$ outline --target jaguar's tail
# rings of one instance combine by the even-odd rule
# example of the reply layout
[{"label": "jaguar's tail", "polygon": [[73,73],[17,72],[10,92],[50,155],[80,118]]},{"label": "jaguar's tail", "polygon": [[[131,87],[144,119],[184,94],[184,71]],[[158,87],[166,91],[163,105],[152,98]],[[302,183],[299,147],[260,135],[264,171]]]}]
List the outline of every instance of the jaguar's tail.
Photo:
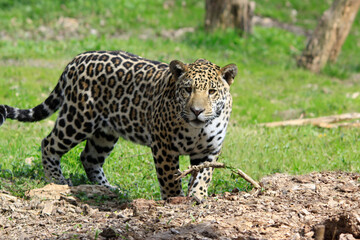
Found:
[{"label": "jaguar's tail", "polygon": [[63,102],[64,96],[61,84],[64,81],[62,80],[63,76],[60,79],[60,80],[54,89],[49,96],[44,102],[33,108],[29,109],[21,109],[5,105],[0,105],[0,127],[4,123],[7,118],[24,122],[33,122],[43,120],[51,115],[59,109]]}]

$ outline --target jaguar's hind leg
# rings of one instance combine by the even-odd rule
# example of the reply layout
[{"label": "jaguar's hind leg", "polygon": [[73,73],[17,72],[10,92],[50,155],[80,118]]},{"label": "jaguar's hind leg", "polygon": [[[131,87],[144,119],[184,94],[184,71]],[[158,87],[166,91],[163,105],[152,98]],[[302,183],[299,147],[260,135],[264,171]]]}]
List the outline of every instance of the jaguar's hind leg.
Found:
[{"label": "jaguar's hind leg", "polygon": [[102,167],[104,163],[106,157],[109,155],[118,139],[118,137],[113,134],[106,133],[98,130],[91,138],[87,139],[86,147],[85,148],[81,155],[81,161],[83,165],[89,180],[95,183],[113,188],[109,183],[105,175]]},{"label": "jaguar's hind leg", "polygon": [[45,174],[46,180],[49,182],[54,182],[58,184],[66,184],[71,185],[71,181],[64,178],[61,168],[60,161],[61,157],[71,149],[84,140],[87,136],[86,134],[79,132],[75,132],[75,129],[70,125],[65,126],[63,118],[58,121],[56,121],[55,126],[51,133],[47,137],[43,139],[42,144],[42,162]]}]

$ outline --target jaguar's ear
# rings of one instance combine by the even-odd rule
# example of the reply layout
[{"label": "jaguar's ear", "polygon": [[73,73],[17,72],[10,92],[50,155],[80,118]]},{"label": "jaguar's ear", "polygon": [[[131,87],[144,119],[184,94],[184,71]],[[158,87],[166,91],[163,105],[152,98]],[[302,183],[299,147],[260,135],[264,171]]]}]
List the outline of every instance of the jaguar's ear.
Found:
[{"label": "jaguar's ear", "polygon": [[170,70],[174,77],[177,79],[184,73],[188,70],[187,65],[182,62],[178,60],[174,60],[170,62]]},{"label": "jaguar's ear", "polygon": [[238,70],[236,65],[234,64],[231,64],[227,65],[220,70],[222,78],[229,84],[229,86],[233,83],[234,79],[237,74]]}]

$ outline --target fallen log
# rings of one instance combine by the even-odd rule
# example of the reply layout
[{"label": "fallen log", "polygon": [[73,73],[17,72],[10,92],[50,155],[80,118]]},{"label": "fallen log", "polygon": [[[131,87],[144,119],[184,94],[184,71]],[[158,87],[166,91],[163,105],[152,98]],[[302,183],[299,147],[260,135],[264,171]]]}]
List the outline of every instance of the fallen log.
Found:
[{"label": "fallen log", "polygon": [[296,119],[283,121],[273,122],[263,123],[259,124],[260,126],[271,127],[295,126],[312,125],[322,127],[331,128],[344,126],[345,127],[359,127],[360,125],[359,123],[334,124],[331,123],[334,123],[356,119],[360,119],[360,113],[347,113],[345,114],[327,116],[315,118],[310,118]]}]

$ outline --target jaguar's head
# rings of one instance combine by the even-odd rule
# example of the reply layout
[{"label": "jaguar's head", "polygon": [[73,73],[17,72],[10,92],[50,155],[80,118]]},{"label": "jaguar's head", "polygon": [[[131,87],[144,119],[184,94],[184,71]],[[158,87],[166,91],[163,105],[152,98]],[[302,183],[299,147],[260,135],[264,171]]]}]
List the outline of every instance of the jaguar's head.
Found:
[{"label": "jaguar's head", "polygon": [[170,63],[170,70],[176,82],[176,92],[175,94],[177,102],[180,104],[179,115],[182,118],[192,126],[196,128],[200,128],[204,126],[213,119],[221,115],[222,111],[228,106],[231,105],[230,85],[232,84],[237,73],[237,68],[235,64],[230,64],[222,68],[204,59],[200,59],[191,64],[185,64],[180,61],[175,60]]}]

